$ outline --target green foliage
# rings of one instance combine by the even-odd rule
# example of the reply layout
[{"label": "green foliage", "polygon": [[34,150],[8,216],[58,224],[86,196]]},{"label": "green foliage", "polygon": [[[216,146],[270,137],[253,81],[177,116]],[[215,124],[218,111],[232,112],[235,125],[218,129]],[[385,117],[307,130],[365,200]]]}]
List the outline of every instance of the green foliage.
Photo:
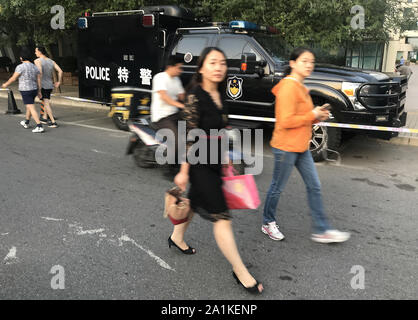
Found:
[{"label": "green foliage", "polygon": [[0,69],[2,68],[4,69],[10,66],[11,66],[12,61],[11,60],[9,57],[0,57]]},{"label": "green foliage", "polygon": [[[418,12],[411,10],[406,15],[398,0],[245,0],[104,0],[100,1],[84,0],[67,0],[61,4],[65,9],[65,30],[53,30],[50,25],[53,15],[50,11],[52,6],[57,4],[57,0],[0,0],[0,31],[7,37],[0,37],[0,42],[21,45],[32,45],[36,43],[41,43],[47,46],[57,42],[59,38],[70,37],[74,33],[76,21],[86,11],[99,12],[137,9],[145,5],[167,5],[172,4],[194,9],[196,16],[207,17],[211,21],[228,21],[236,19],[252,21],[261,24],[275,26],[279,30],[286,41],[293,46],[315,42],[323,48],[336,48],[349,42],[354,43],[367,40],[388,40],[390,33],[407,30],[415,20]],[[351,19],[355,16],[349,12],[353,6],[358,4],[363,6],[365,10],[365,30],[353,30],[350,25]]]},{"label": "green foliage", "polygon": [[70,56],[66,56],[64,57],[57,57],[53,60],[62,68],[63,72],[75,72],[77,69],[77,58],[75,57]]}]

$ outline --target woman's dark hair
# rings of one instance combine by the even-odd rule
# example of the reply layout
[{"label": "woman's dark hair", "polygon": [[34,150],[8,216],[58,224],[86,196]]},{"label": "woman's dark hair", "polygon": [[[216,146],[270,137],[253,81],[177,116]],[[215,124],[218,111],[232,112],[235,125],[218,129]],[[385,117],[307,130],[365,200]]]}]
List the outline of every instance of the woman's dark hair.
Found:
[{"label": "woman's dark hair", "polygon": [[36,47],[38,50],[39,51],[44,55],[47,55],[47,52],[44,46],[38,46]]},{"label": "woman's dark hair", "polygon": [[[188,84],[186,88],[186,92],[187,94],[195,88],[200,84],[202,83],[202,76],[200,72],[204,62],[206,59],[209,53],[213,51],[217,51],[223,54],[226,59],[226,56],[224,52],[220,49],[216,47],[207,47],[202,50],[202,51],[197,62],[197,67],[196,72],[193,76],[189,84]],[[224,79],[219,85],[218,88],[222,94],[226,85],[226,79]]]},{"label": "woman's dark hair", "polygon": [[28,49],[22,49],[20,53],[20,58],[24,61],[32,61],[32,55]]},{"label": "woman's dark hair", "polygon": [[[313,51],[310,49],[306,47],[297,47],[291,52],[290,56],[289,61],[296,61],[303,53],[308,52],[309,52],[314,55]],[[292,70],[289,64],[288,67],[287,65],[284,72],[284,76],[289,76],[287,75],[291,74]]]}]

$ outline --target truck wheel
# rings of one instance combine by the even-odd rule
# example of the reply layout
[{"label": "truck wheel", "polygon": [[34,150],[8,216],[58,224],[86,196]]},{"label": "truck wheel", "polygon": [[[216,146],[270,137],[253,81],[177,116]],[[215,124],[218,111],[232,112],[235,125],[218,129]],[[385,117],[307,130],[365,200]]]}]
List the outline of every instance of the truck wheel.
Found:
[{"label": "truck wheel", "polygon": [[150,154],[153,151],[150,149],[145,145],[143,143],[139,142],[135,149],[133,151],[133,157],[135,162],[138,167],[145,168],[151,168],[155,165],[154,164],[153,162],[149,161],[150,157],[154,155]]},{"label": "truck wheel", "polygon": [[128,131],[129,131],[129,126],[128,128],[127,120],[125,120],[123,119],[123,115],[120,113],[114,113],[112,117],[112,119],[117,128],[121,130]]},{"label": "truck wheel", "polygon": [[316,162],[325,160],[326,147],[332,150],[336,150],[340,147],[341,143],[341,129],[332,127],[327,127],[316,125],[312,126],[312,138],[310,142],[310,150],[312,154],[314,161]]}]

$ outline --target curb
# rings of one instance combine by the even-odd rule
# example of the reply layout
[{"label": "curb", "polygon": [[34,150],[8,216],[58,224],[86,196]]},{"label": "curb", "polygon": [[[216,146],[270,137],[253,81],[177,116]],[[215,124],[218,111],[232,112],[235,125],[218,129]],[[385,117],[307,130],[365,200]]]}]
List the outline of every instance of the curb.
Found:
[{"label": "curb", "polygon": [[395,137],[388,141],[382,140],[386,143],[400,145],[405,145],[414,146],[418,147],[418,137]]},{"label": "curb", "polygon": [[[97,109],[103,109],[103,107],[107,107],[108,109],[108,106],[94,103],[81,102],[63,98],[59,96],[56,96],[52,95],[52,99],[51,100],[54,105],[78,107]],[[8,97],[7,92],[5,95],[1,90],[0,94],[0,98],[3,98],[8,99]],[[18,95],[15,96],[15,100],[23,101],[19,93]],[[35,101],[35,104],[40,102],[39,101]]]}]

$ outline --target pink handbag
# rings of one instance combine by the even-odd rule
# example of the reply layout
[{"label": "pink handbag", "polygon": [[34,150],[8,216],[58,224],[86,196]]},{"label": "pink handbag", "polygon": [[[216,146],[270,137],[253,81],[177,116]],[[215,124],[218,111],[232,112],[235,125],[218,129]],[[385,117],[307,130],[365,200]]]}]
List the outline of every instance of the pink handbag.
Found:
[{"label": "pink handbag", "polygon": [[234,170],[232,166],[229,166],[223,170],[224,177],[222,177],[223,183],[222,189],[226,200],[227,205],[229,209],[257,209],[260,204],[260,200],[259,195],[255,181],[253,175],[240,175],[234,176]]}]

